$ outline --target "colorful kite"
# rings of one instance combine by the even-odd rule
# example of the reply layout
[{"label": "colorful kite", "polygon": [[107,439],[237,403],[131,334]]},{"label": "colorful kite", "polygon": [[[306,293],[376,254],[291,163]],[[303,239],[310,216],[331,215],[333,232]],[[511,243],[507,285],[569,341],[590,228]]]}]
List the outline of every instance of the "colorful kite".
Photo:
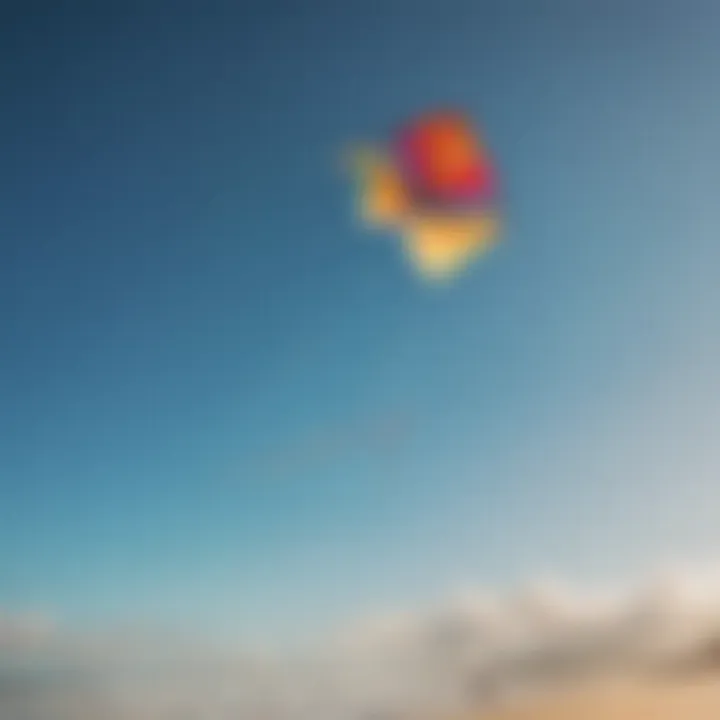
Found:
[{"label": "colorful kite", "polygon": [[492,247],[498,239],[499,215],[497,205],[497,182],[495,171],[482,142],[464,115],[454,112],[438,112],[425,115],[401,127],[395,134],[387,151],[365,150],[354,155],[353,163],[359,179],[361,215],[370,226],[399,230],[407,254],[421,275],[434,280],[450,278]]}]

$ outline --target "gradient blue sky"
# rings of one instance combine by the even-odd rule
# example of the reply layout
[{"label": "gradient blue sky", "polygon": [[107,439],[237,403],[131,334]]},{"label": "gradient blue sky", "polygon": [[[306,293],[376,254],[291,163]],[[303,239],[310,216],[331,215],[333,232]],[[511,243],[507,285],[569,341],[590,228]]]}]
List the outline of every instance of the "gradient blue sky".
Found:
[{"label": "gradient blue sky", "polygon": [[[468,583],[506,583],[543,570],[594,578],[631,571],[671,556],[705,556],[720,546],[720,449],[715,442],[720,421],[720,94],[720,6],[712,0],[557,0],[375,3],[321,0],[302,3],[45,3],[44,11],[3,11],[0,34],[0,607],[39,608],[77,625],[141,620],[262,640],[299,637],[373,610],[426,602]],[[409,272],[395,244],[359,229],[337,156],[346,142],[378,137],[397,120],[430,106],[450,103],[480,119],[503,173],[508,201],[506,244],[449,290],[429,291]],[[388,426],[397,435],[391,447],[377,442]]]}]

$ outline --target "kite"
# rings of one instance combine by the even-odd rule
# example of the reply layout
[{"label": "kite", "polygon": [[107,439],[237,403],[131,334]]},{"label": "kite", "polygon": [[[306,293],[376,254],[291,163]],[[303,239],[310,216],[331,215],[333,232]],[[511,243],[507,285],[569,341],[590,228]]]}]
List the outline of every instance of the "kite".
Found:
[{"label": "kite", "polygon": [[406,254],[420,275],[429,280],[443,280],[453,277],[496,244],[499,233],[499,219],[496,172],[482,140],[464,115],[450,110],[426,114],[401,126],[394,134],[385,150],[365,149],[353,153],[352,163],[359,185],[359,213],[369,227],[394,230],[401,235]]}]

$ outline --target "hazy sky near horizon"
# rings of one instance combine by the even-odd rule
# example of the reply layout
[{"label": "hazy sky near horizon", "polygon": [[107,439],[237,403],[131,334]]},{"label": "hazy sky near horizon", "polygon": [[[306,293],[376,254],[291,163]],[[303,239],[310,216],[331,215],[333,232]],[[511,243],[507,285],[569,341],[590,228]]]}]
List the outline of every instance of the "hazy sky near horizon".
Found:
[{"label": "hazy sky near horizon", "polygon": [[[0,22],[0,607],[42,609],[78,626],[137,621],[267,641],[304,636],[369,611],[424,602],[471,583],[509,582],[540,571],[594,578],[624,574],[668,558],[717,556],[720,449],[715,437],[720,421],[720,183],[719,6],[711,0],[533,0],[509,2],[203,2],[183,10],[175,3],[44,3],[44,11],[4,10]],[[396,244],[359,229],[337,158],[347,142],[380,137],[397,120],[438,104],[458,105],[478,119],[498,160],[507,198],[506,243],[449,289],[430,291],[409,272]]]}]

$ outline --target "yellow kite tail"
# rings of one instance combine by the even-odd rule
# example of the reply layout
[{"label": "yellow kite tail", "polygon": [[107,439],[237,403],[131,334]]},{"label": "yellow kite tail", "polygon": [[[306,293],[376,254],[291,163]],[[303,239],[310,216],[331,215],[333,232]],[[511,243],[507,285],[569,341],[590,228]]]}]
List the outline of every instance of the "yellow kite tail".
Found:
[{"label": "yellow kite tail", "polygon": [[360,213],[362,218],[368,223],[375,226],[396,226],[409,211],[410,201],[400,174],[392,163],[382,153],[369,149],[357,149],[349,156],[350,166],[358,182]]}]

